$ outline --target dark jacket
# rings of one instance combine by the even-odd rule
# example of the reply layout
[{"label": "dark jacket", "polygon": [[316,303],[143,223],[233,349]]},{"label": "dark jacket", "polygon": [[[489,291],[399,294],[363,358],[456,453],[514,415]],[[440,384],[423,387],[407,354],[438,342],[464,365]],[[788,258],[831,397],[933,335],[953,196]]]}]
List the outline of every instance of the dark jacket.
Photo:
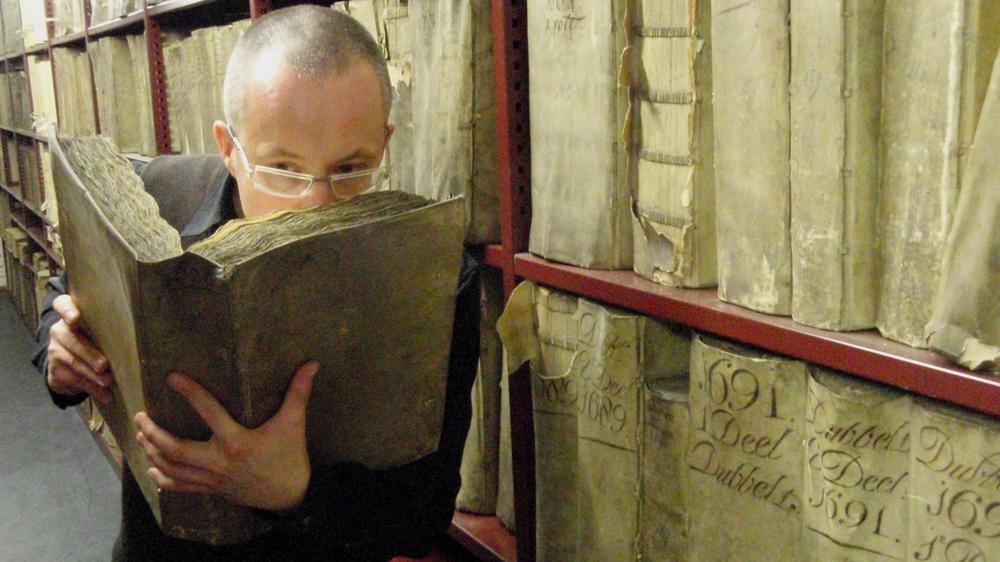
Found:
[{"label": "dark jacket", "polygon": [[[425,556],[435,536],[447,530],[460,484],[460,464],[471,416],[470,392],[476,373],[479,344],[479,294],[478,262],[465,252],[459,283],[445,404],[444,426],[438,451],[408,465],[387,471],[369,470],[354,462],[314,467],[304,503],[292,513],[274,517],[277,528],[247,544],[216,547],[169,537],[160,531],[133,475],[124,466],[122,484],[122,526],[113,557],[117,560],[384,560],[394,555]],[[158,200],[163,218],[180,231],[185,246],[210,235],[222,223],[241,215],[235,182],[218,156],[170,156],[157,158],[144,168],[138,167],[148,191]],[[49,329],[60,319],[51,306],[55,297],[69,291],[65,275],[51,281],[38,333],[39,346],[33,361],[42,373],[46,373]],[[80,403],[86,396],[66,397],[49,392],[58,406],[63,408]]]}]

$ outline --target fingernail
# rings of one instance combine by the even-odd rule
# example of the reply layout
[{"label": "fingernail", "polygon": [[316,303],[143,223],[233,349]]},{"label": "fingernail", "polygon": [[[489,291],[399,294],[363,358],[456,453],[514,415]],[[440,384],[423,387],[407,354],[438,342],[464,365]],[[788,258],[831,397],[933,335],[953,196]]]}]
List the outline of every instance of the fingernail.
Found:
[{"label": "fingernail", "polygon": [[309,377],[315,376],[318,371],[320,367],[320,362],[314,361],[309,365],[307,373]]}]

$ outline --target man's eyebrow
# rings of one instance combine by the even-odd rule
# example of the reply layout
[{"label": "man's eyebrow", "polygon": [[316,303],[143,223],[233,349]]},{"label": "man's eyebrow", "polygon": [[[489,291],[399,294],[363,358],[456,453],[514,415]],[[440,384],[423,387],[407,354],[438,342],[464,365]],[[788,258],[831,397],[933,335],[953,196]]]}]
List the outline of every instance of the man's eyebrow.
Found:
[{"label": "man's eyebrow", "polygon": [[258,146],[256,153],[257,158],[272,158],[283,157],[295,159],[301,159],[300,156],[281,147],[270,143],[264,143]]}]

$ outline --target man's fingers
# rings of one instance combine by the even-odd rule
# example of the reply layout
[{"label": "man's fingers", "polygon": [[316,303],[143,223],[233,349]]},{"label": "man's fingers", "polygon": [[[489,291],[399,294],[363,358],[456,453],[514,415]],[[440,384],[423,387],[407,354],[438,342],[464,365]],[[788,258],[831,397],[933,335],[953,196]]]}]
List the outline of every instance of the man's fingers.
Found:
[{"label": "man's fingers", "polygon": [[57,393],[65,395],[73,395],[82,392],[86,393],[105,405],[110,405],[113,396],[110,391],[72,369],[62,360],[50,360],[48,382],[50,388]]},{"label": "man's fingers", "polygon": [[217,472],[214,453],[207,443],[179,439],[161,428],[144,412],[140,412],[134,417],[134,421],[144,435],[162,454],[166,459],[193,467]]},{"label": "man's fingers", "polygon": [[58,344],[85,363],[94,373],[105,375],[110,367],[108,360],[100,350],[83,334],[74,330],[63,321],[55,323],[50,330],[50,339]]},{"label": "man's fingers", "polygon": [[218,489],[222,483],[221,479],[216,474],[204,469],[199,469],[169,460],[161,454],[158,448],[147,439],[141,431],[135,436],[145,452],[151,463],[165,475],[175,480],[201,485],[214,489]]},{"label": "man's fingers", "polygon": [[79,311],[70,295],[64,294],[55,298],[53,302],[53,308],[66,323],[71,327],[75,327],[79,321],[80,315]]},{"label": "man's fingers", "polygon": [[288,417],[295,421],[304,420],[305,412],[311,393],[315,376],[320,366],[317,361],[310,361],[301,366],[296,372],[293,377],[277,415],[283,417]]},{"label": "man's fingers", "polygon": [[178,373],[171,373],[167,379],[169,385],[186,399],[210,428],[215,436],[224,441],[232,437],[241,428],[232,418],[217,400],[206,390],[200,385],[185,375]]},{"label": "man's fingers", "polygon": [[216,494],[213,490],[206,486],[177,480],[166,475],[160,469],[153,467],[146,472],[154,481],[160,489],[175,492],[182,492],[206,494]]}]

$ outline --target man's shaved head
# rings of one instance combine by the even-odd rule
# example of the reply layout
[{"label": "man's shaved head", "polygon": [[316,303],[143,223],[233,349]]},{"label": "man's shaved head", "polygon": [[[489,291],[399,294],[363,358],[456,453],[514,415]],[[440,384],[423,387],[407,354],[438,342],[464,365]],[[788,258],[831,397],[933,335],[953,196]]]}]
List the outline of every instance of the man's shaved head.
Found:
[{"label": "man's shaved head", "polygon": [[372,66],[381,86],[384,114],[388,116],[392,93],[388,71],[381,48],[364,27],[349,15],[326,7],[310,5],[298,5],[268,13],[255,21],[239,39],[229,59],[223,88],[225,118],[238,129],[246,113],[248,88],[256,81],[265,83],[282,69],[290,70],[304,78],[322,79],[338,74],[356,62],[366,62]]}]

